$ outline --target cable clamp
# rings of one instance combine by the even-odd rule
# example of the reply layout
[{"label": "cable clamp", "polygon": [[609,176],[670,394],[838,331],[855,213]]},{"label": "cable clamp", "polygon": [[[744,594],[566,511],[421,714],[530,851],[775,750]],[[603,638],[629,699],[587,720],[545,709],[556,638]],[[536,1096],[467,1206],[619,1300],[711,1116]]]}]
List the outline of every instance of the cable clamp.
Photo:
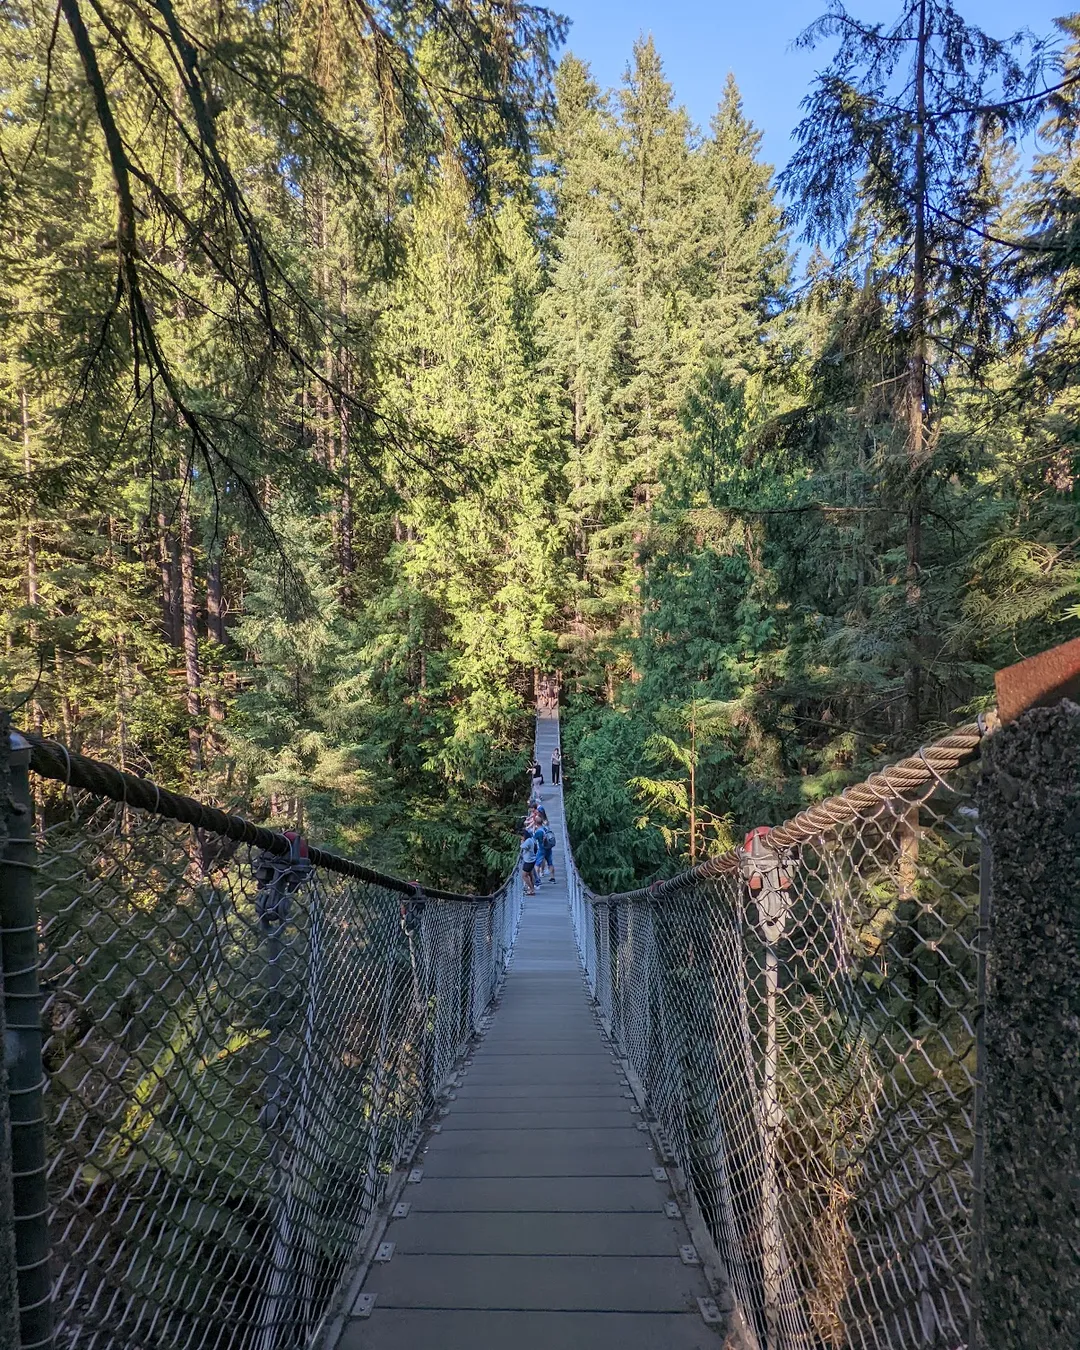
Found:
[{"label": "cable clamp", "polygon": [[310,860],[307,840],[294,831],[284,831],[283,836],[289,843],[288,855],[281,855],[264,850],[256,854],[253,861],[253,873],[259,888],[255,901],[256,915],[265,926],[285,924],[289,916],[289,898],[311,874],[313,866]]},{"label": "cable clamp", "polygon": [[400,905],[400,920],[402,931],[407,935],[411,937],[419,930],[426,907],[427,901],[421,882],[415,880],[407,883],[412,893],[412,898],[402,901]]},{"label": "cable clamp", "polygon": [[976,721],[981,738],[988,737],[1000,729],[1001,719],[997,709],[992,709],[985,712],[980,712],[977,716]]},{"label": "cable clamp", "polygon": [[743,846],[737,849],[740,873],[745,881],[751,899],[755,904],[757,912],[757,925],[765,941],[773,945],[782,938],[791,904],[788,894],[792,886],[791,861],[789,852],[776,847],[770,841],[771,827],[761,826],[750,830],[745,837]]}]

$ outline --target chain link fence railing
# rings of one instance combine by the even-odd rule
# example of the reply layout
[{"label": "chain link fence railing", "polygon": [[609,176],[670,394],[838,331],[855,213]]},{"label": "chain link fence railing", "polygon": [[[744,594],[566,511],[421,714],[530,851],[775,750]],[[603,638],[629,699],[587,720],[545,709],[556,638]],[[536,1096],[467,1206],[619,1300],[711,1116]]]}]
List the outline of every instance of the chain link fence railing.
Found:
[{"label": "chain link fence railing", "polygon": [[970,1344],[973,1206],[980,1157],[978,1095],[988,896],[968,770],[986,726],[970,726],[772,831],[752,831],[743,847],[651,888],[609,897],[591,894],[569,861],[570,904],[585,975],[604,1025],[635,1077],[728,1275],[732,1308],[729,1346],[750,1350],[957,1350]]},{"label": "chain link fence railing", "polygon": [[44,1142],[44,1213],[34,1213],[33,1185],[24,1193],[20,1280],[25,1350],[293,1350],[313,1344],[397,1170],[407,1163],[459,1057],[497,992],[517,930],[522,894],[516,871],[499,892],[486,898],[427,891],[176,795],[48,743],[15,738],[11,780],[19,796],[20,757],[42,781],[36,831],[29,830],[29,799],[13,803],[26,823],[23,857],[10,847],[0,865],[0,935],[14,963],[19,933],[36,935],[39,991],[6,981],[8,1020],[41,1027],[40,1058],[27,1086],[13,1169],[32,1183],[34,1136]]}]

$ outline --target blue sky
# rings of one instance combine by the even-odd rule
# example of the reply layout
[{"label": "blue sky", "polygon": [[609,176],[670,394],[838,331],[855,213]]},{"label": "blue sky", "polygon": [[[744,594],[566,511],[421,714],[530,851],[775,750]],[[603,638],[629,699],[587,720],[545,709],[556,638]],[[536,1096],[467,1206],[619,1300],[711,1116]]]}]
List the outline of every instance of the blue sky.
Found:
[{"label": "blue sky", "polygon": [[[588,62],[602,87],[619,83],[635,39],[642,33],[652,33],[677,97],[700,127],[707,127],[729,69],[733,71],[741,89],[747,113],[764,134],[764,156],[781,168],[790,154],[790,132],[800,118],[799,104],[815,73],[828,63],[828,50],[794,51],[791,44],[798,33],[827,7],[823,0],[738,0],[732,5],[710,0],[561,0],[546,0],[572,20],[567,49]],[[1024,27],[1041,36],[1052,32],[1054,16],[1070,12],[1071,6],[1040,0],[1027,0],[1020,6],[1013,0],[958,0],[957,7],[966,19],[998,38]],[[859,17],[886,21],[900,5],[848,0],[848,8]]]}]

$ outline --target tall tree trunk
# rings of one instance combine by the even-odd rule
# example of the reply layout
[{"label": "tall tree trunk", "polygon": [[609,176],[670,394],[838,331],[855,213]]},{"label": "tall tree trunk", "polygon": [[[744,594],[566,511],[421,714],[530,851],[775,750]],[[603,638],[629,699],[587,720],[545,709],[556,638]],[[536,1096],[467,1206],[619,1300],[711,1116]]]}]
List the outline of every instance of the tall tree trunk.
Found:
[{"label": "tall tree trunk", "polygon": [[[27,602],[29,607],[36,610],[40,604],[40,594],[38,574],[38,548],[33,519],[28,518],[25,536],[26,575]],[[32,464],[28,394],[24,385],[20,389],[20,408],[23,443],[23,466],[29,490]],[[31,702],[31,713],[34,731],[38,736],[42,734],[44,722],[42,705],[35,696]],[[35,619],[28,624],[28,636],[36,657],[40,660],[40,629]],[[35,801],[38,796],[35,778]]]},{"label": "tall tree trunk", "polygon": [[696,700],[692,705],[690,723],[689,790],[689,812],[690,856],[691,866],[695,865],[697,853],[696,843],[697,831],[696,808]]},{"label": "tall tree trunk", "polygon": [[[333,378],[333,355],[328,345],[322,356],[322,379],[317,387],[316,398],[317,423],[316,438],[320,461],[329,472],[333,472],[335,465],[333,419],[335,410],[329,387]],[[328,232],[328,205],[325,185],[320,185],[316,199],[317,218],[315,224],[316,245],[320,262],[318,274],[320,297],[324,305],[329,303],[330,281],[327,250]]]},{"label": "tall tree trunk", "polygon": [[201,730],[201,679],[198,648],[198,613],[195,596],[195,576],[191,519],[188,499],[185,495],[180,508],[180,550],[182,633],[185,662],[186,706],[189,722],[189,762],[193,773],[201,772],[203,765]]},{"label": "tall tree trunk", "polygon": [[[26,579],[27,604],[36,610],[40,603],[37,544],[32,514],[28,517],[25,535]],[[27,498],[31,501],[30,482],[32,466],[28,396],[25,386],[20,386],[20,407],[23,443],[24,472],[27,480]],[[44,799],[41,784],[36,775],[32,775],[32,793],[35,830],[39,833],[45,828]],[[35,619],[28,623],[28,637],[39,666],[44,662],[41,648],[40,629]],[[43,734],[44,724],[43,706],[34,696],[31,700],[31,715],[33,730],[39,736]],[[8,638],[10,644],[11,634],[9,629]]]},{"label": "tall tree trunk", "polygon": [[[128,707],[130,696],[130,667],[123,625],[118,623],[116,633],[116,669],[115,698],[117,762],[120,769],[125,772],[128,766],[129,736]],[[109,552],[110,568],[114,571],[119,563],[122,546],[119,525],[116,519],[110,515],[108,522]]]},{"label": "tall tree trunk", "polygon": [[[340,520],[341,521],[340,562],[343,577],[348,578],[354,572],[353,519],[350,443],[350,409],[347,399],[352,393],[351,368],[346,348],[341,346],[338,356],[338,376],[342,389],[339,399],[339,473],[341,481]],[[340,273],[340,310],[343,325],[348,311],[348,279],[343,258]]]},{"label": "tall tree trunk", "polygon": [[[219,645],[224,643],[225,636],[221,554],[216,550],[207,567],[207,631],[212,640]],[[219,723],[224,721],[225,711],[221,696],[221,686],[218,679],[220,667],[215,659],[214,669],[210,674],[207,697],[207,709],[212,722]]]},{"label": "tall tree trunk", "polygon": [[224,605],[223,600],[221,557],[220,552],[215,552],[208,565],[207,574],[207,625],[209,634],[213,640],[220,644],[225,643]]},{"label": "tall tree trunk", "polygon": [[116,696],[116,718],[118,765],[121,770],[126,772],[128,767],[128,753],[130,738],[128,715],[128,705],[131,689],[129,660],[124,632],[120,629],[117,635],[117,658],[118,674]]},{"label": "tall tree trunk", "polygon": [[[336,442],[340,429],[343,406],[340,394],[334,390],[340,379],[340,371],[336,368],[335,353],[329,342],[323,355],[323,388],[322,392],[325,465],[329,474],[336,474],[340,467],[340,456]],[[329,308],[331,283],[328,249],[329,230],[327,193],[324,187],[321,193],[320,245],[321,251],[320,287],[324,303]],[[339,562],[343,554],[343,541],[340,499],[332,495],[330,513],[331,538],[333,554]]]},{"label": "tall tree trunk", "polygon": [[927,0],[919,0],[919,11],[915,80],[916,115],[915,138],[915,208],[912,289],[912,325],[907,404],[909,483],[906,546],[905,601],[908,611],[907,630],[911,636],[905,680],[904,718],[906,731],[916,732],[921,719],[921,679],[923,658],[922,553],[923,481],[927,454],[927,269],[926,57],[930,36],[927,21]]},{"label": "tall tree trunk", "polygon": [[339,434],[339,473],[341,481],[340,512],[340,546],[339,551],[340,565],[343,577],[348,578],[355,569],[353,534],[354,526],[349,443],[350,427],[350,410],[346,400],[343,396],[340,401]]},{"label": "tall tree trunk", "polygon": [[67,688],[66,671],[59,643],[54,645],[54,668],[64,734],[65,743],[76,750],[80,748],[75,736],[75,714],[74,707]]},{"label": "tall tree trunk", "polygon": [[166,642],[173,647],[180,647],[180,631],[177,576],[178,564],[176,541],[163,511],[158,511],[157,516],[159,569],[161,589],[162,621],[162,633]]}]

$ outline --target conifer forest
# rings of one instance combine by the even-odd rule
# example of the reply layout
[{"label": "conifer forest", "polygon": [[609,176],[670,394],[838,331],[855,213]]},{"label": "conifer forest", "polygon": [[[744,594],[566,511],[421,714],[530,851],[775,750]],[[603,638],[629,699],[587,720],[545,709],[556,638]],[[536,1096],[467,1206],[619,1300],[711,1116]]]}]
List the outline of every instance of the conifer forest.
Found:
[{"label": "conifer forest", "polygon": [[994,670],[1080,633],[1080,14],[1048,33],[988,34],[947,0],[898,0],[891,20],[872,24],[837,1],[797,40],[819,56],[786,167],[774,174],[720,50],[712,121],[694,126],[647,35],[634,44],[618,88],[600,88],[558,13],[514,0],[342,0],[274,5],[180,0],[3,0],[0,148],[0,701],[27,730],[387,868],[462,889],[498,882],[516,855],[537,670],[560,677],[568,818],[580,869],[598,890],[626,889],[727,849],[747,825],[775,823],[993,703]]}]

